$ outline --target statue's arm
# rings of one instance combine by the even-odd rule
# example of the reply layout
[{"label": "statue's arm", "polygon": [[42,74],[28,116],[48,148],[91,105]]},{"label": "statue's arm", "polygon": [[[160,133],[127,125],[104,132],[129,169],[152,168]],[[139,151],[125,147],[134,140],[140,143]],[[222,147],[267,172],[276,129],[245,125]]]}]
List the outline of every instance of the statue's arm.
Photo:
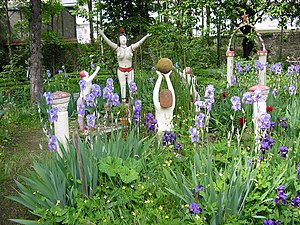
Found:
[{"label": "statue's arm", "polygon": [[117,49],[118,45],[115,43],[114,43],[109,39],[107,37],[104,33],[103,30],[100,30],[99,32],[101,36],[102,36],[104,40],[113,50]]},{"label": "statue's arm", "polygon": [[148,34],[146,35],[142,38],[142,39],[135,43],[131,45],[133,51],[135,51],[146,39],[146,38],[151,36],[153,34]]},{"label": "statue's arm", "polygon": [[92,75],[87,78],[87,82],[91,81],[89,82],[91,82],[97,74],[99,72],[100,68],[101,67],[97,66],[95,71]]},{"label": "statue's arm", "polygon": [[170,106],[174,108],[175,104],[175,92],[172,84],[170,79],[170,75],[172,72],[172,70],[166,74],[165,75],[166,80],[168,88],[171,92],[172,94],[172,98],[173,102],[172,100],[172,105],[173,106]]},{"label": "statue's arm", "polygon": [[160,107],[159,96],[159,92],[160,86],[163,78],[163,74],[162,76],[161,72],[157,71],[155,72],[158,74],[158,78],[155,85],[153,93],[153,100],[155,108],[159,108]]}]

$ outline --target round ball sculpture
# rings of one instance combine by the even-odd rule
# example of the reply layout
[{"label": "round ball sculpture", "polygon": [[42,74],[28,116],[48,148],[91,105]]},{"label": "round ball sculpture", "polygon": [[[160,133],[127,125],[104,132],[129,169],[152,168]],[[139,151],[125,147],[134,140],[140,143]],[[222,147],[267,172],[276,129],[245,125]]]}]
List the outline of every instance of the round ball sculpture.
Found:
[{"label": "round ball sculpture", "polygon": [[156,69],[162,73],[166,74],[172,70],[173,66],[173,65],[172,61],[168,58],[161,58],[158,62],[156,67],[158,68]]}]

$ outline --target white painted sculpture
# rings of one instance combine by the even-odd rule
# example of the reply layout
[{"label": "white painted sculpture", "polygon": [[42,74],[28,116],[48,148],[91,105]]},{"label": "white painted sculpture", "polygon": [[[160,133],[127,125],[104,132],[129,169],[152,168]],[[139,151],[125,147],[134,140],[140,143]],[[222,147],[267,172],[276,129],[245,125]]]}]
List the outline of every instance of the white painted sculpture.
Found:
[{"label": "white painted sculpture", "polygon": [[[157,75],[158,73],[158,78],[155,85],[153,93],[153,100],[155,108],[156,113],[157,127],[157,132],[160,137],[162,135],[164,131],[170,131],[173,129],[173,125],[172,121],[173,117],[173,113],[175,106],[175,94],[173,86],[170,79],[170,75],[172,72],[172,70],[165,74],[164,74],[159,71],[156,71]],[[169,89],[171,96],[172,94],[171,99],[172,99],[169,107],[164,107],[164,104],[162,107],[161,100],[160,98],[159,100],[159,94],[160,88],[163,78],[165,78],[167,83],[168,91]]]},{"label": "white painted sculpture", "polygon": [[192,69],[190,67],[186,67],[182,72],[179,72],[181,78],[184,84],[188,86],[190,91],[190,95],[192,102],[193,102],[197,101],[200,97],[198,92],[196,90],[196,80],[195,76],[192,75]]},{"label": "white painted sculpture", "polygon": [[267,50],[263,48],[263,49],[258,51],[258,57],[260,62],[264,67],[264,69],[263,70],[259,70],[259,84],[267,85],[266,84],[266,70],[267,54]]},{"label": "white painted sculpture", "polygon": [[134,71],[132,67],[132,63],[133,53],[146,39],[148,37],[152,34],[148,34],[145,36],[139,41],[129,46],[127,46],[127,38],[126,36],[123,28],[121,28],[120,31],[119,39],[119,43],[117,44],[108,39],[107,37],[102,30],[100,30],[100,34],[103,38],[106,43],[116,52],[119,66],[117,73],[120,84],[121,93],[122,101],[125,105],[126,101],[126,80],[127,82],[128,86],[131,81],[134,81]]},{"label": "white painted sculpture", "polygon": [[[55,108],[58,108],[58,117],[57,121],[54,121],[54,125],[55,137],[56,135],[58,141],[63,145],[66,150],[67,148],[67,141],[69,138],[69,128],[68,117],[68,113],[67,108],[68,110],[68,104],[70,97],[70,93],[64,92],[54,92],[53,95],[54,95],[53,100],[52,106]],[[62,156],[62,154],[58,146],[57,150],[60,156]]]},{"label": "white painted sculpture", "polygon": [[233,72],[234,64],[234,51],[230,48],[229,48],[226,53],[227,61],[227,87],[231,87],[232,85]]},{"label": "white painted sculpture", "polygon": [[[79,111],[80,107],[80,106],[85,104],[87,94],[91,94],[90,93],[92,89],[92,82],[95,77],[99,71],[101,67],[97,66],[95,71],[90,77],[87,71],[82,71],[80,72],[80,76],[84,82],[84,88],[80,87],[80,93],[79,97],[77,101],[77,111]],[[83,132],[85,128],[84,127],[84,114],[78,114],[78,124],[81,131]]]}]

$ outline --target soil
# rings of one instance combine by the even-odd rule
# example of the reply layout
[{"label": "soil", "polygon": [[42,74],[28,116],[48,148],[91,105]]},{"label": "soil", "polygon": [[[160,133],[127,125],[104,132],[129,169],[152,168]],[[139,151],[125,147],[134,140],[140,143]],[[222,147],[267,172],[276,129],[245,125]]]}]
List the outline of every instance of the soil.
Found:
[{"label": "soil", "polygon": [[[5,197],[6,196],[13,196],[17,195],[15,180],[20,181],[19,175],[24,175],[30,167],[33,157],[41,157],[47,153],[47,149],[45,149],[46,143],[46,138],[43,133],[41,128],[27,128],[16,126],[9,129],[10,138],[9,142],[4,144],[0,142],[0,155],[1,171],[4,171],[4,174],[1,174],[0,187],[0,224],[3,225],[17,224],[8,220],[11,219],[34,219],[34,215],[31,214],[27,208],[20,204]],[[43,149],[40,148],[40,145],[43,146]]]}]

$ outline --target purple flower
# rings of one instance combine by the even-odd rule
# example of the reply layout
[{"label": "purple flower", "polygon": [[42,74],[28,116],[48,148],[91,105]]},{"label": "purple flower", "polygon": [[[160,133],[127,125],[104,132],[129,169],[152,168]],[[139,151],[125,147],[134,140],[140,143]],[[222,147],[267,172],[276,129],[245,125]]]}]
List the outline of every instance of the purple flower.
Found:
[{"label": "purple flower", "polygon": [[90,129],[91,127],[94,128],[95,126],[95,122],[96,116],[92,114],[89,114],[86,116],[87,120],[87,125]]},{"label": "purple flower", "polygon": [[196,107],[196,112],[199,112],[201,108],[206,108],[205,102],[203,101],[197,100],[199,101],[197,101],[194,103]]},{"label": "purple flower", "polygon": [[284,193],[285,187],[286,186],[281,185],[276,188],[277,192],[277,195],[275,199],[274,200],[275,203],[278,204],[281,200],[282,204],[286,204],[286,194]]},{"label": "purple flower", "polygon": [[240,61],[236,62],[236,70],[238,74],[242,74],[243,73],[243,69],[240,62],[238,62]]},{"label": "purple flower", "polygon": [[214,98],[214,93],[215,89],[213,85],[208,85],[206,88],[205,92],[205,96],[203,97],[207,98],[212,99]]},{"label": "purple flower", "polygon": [[296,89],[294,85],[292,83],[289,88],[289,93],[291,96],[295,94],[295,89]]},{"label": "purple flower", "polygon": [[80,90],[82,91],[85,90],[86,86],[86,81],[82,79],[79,81]]},{"label": "purple flower", "polygon": [[63,71],[62,70],[58,70],[58,74],[62,74]]},{"label": "purple flower", "polygon": [[57,150],[57,139],[55,135],[51,135],[53,136],[50,138],[48,138],[48,150]]},{"label": "purple flower", "polygon": [[299,162],[297,168],[298,176],[298,180],[300,180],[300,164]]},{"label": "purple flower", "polygon": [[154,80],[151,76],[151,78],[149,78],[149,82],[152,83],[154,82]]},{"label": "purple flower", "polygon": [[51,73],[50,70],[46,70],[46,74],[49,79],[51,77]]},{"label": "purple flower", "polygon": [[265,225],[280,225],[281,223],[281,221],[279,220],[275,220],[277,221],[270,219],[265,219],[263,223]]},{"label": "purple flower", "polygon": [[246,92],[243,94],[242,103],[250,104],[254,103],[253,102],[252,96],[250,92]]},{"label": "purple flower", "polygon": [[[194,196],[200,191],[205,191],[205,187],[199,184],[198,184],[194,190],[192,191]],[[201,197],[203,198],[202,195]]]},{"label": "purple flower", "polygon": [[174,145],[176,142],[177,137],[176,133],[172,133],[168,131],[165,131],[163,136],[162,139],[162,145],[165,146],[170,145]]},{"label": "purple flower", "polygon": [[258,102],[259,100],[259,102],[263,101],[262,96],[262,90],[258,89],[254,91],[254,94],[253,98],[254,102]]},{"label": "purple flower", "polygon": [[85,113],[85,105],[84,104],[80,104],[78,108],[78,112],[76,112],[80,115],[84,115]]},{"label": "purple flower", "polygon": [[189,210],[191,214],[198,214],[202,212],[202,210],[197,203],[194,202],[189,205]]},{"label": "purple flower", "polygon": [[292,65],[288,67],[288,72],[287,70],[286,76],[290,76],[292,74],[299,74],[300,72],[300,66],[298,65]]},{"label": "purple flower", "polygon": [[279,63],[275,63],[274,65],[270,66],[270,71],[276,74],[282,74],[282,67],[281,62],[277,62]]},{"label": "purple flower", "polygon": [[53,103],[53,99],[54,95],[50,92],[47,92],[46,94],[46,92],[42,95],[45,97],[46,101],[46,105],[52,104]]},{"label": "purple flower", "polygon": [[287,128],[288,126],[286,120],[286,118],[281,118],[279,122],[279,123],[283,128]]},{"label": "purple flower", "polygon": [[88,106],[92,107],[95,106],[95,102],[94,101],[95,97],[93,93],[89,93],[91,94],[88,94],[85,96],[86,100],[87,107]]},{"label": "purple flower", "polygon": [[284,146],[282,146],[279,148],[279,152],[277,153],[281,153],[282,157],[285,158],[286,158],[286,156],[288,152],[288,147]]},{"label": "purple flower", "polygon": [[112,103],[113,106],[117,106],[120,105],[119,96],[117,93],[115,93],[113,94],[111,99]]},{"label": "purple flower", "polygon": [[196,118],[195,125],[196,127],[203,128],[204,126],[204,122],[205,114],[204,113],[200,113]]},{"label": "purple flower", "polygon": [[205,105],[208,112],[210,112],[212,108],[212,104],[214,103],[214,99],[205,99]]},{"label": "purple flower", "polygon": [[176,143],[175,147],[174,148],[174,152],[178,152],[182,150],[182,145],[180,143]]},{"label": "purple flower", "polygon": [[58,120],[58,108],[51,108],[49,112],[48,111],[49,116],[49,120],[51,124],[55,121],[57,122]]},{"label": "purple flower", "polygon": [[251,65],[250,64],[246,64],[246,67],[245,65],[244,70],[245,72],[249,72],[250,71]]},{"label": "purple flower", "polygon": [[106,86],[103,90],[103,99],[111,99],[113,94],[113,92],[112,87],[108,86]]},{"label": "purple flower", "polygon": [[192,126],[189,130],[190,135],[192,143],[197,142],[199,142],[199,138],[198,133],[199,133],[197,129],[197,128],[194,127],[193,129]]},{"label": "purple flower", "polygon": [[106,82],[106,86],[109,87],[113,87],[113,79],[112,78],[108,78]]},{"label": "purple flower", "polygon": [[291,205],[295,207],[298,207],[299,209],[300,205],[300,195],[298,192],[295,198],[291,200]]},{"label": "purple flower", "polygon": [[259,61],[260,60],[257,60],[255,66],[256,69],[262,71],[264,70],[264,64]]},{"label": "purple flower", "polygon": [[135,82],[133,81],[132,80],[129,84],[129,90],[132,94],[133,93],[137,91],[137,87]]},{"label": "purple flower", "polygon": [[93,68],[94,70],[95,65],[92,63],[90,65],[92,70]]},{"label": "purple flower", "polygon": [[264,129],[269,129],[271,124],[270,123],[270,118],[271,118],[270,114],[266,113],[260,113],[258,116],[257,120],[257,124],[259,128]]},{"label": "purple flower", "polygon": [[233,76],[231,78],[231,84],[234,85],[237,83],[236,78],[237,77]]},{"label": "purple flower", "polygon": [[141,107],[142,103],[141,100],[136,100],[135,103],[133,114],[133,121],[135,124],[139,124],[138,123],[140,119],[140,115]]},{"label": "purple flower", "polygon": [[278,91],[275,87],[272,91],[272,96],[274,96],[275,97],[278,93]]},{"label": "purple flower", "polygon": [[235,111],[241,110],[241,108],[240,97],[236,96],[233,96],[231,99],[232,105],[232,109]]},{"label": "purple flower", "polygon": [[101,89],[99,85],[97,84],[93,84],[92,87],[92,92],[95,97],[97,97],[101,96]]}]

